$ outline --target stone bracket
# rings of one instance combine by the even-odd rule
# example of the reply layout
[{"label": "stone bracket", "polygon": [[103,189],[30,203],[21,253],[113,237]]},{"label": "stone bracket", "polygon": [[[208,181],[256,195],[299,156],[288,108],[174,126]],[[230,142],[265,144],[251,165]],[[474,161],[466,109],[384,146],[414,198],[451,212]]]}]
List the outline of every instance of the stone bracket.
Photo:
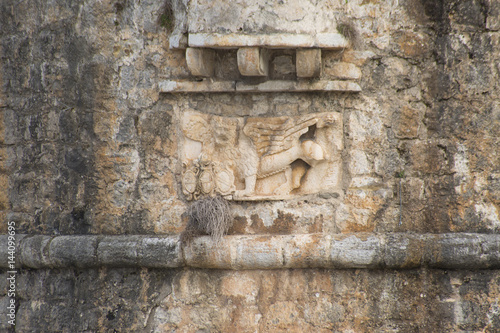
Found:
[{"label": "stone bracket", "polygon": [[[323,76],[322,69],[322,49],[340,50],[349,46],[348,41],[341,35],[337,33],[322,33],[314,35],[284,33],[280,34],[256,34],[252,35],[240,34],[193,33],[189,35],[187,48],[185,52],[187,66],[192,76],[200,78],[211,78],[211,81],[164,81],[159,84],[160,91],[165,93],[184,92],[269,92],[292,91],[333,91],[356,92],[362,90],[357,82],[361,76],[361,71],[356,65],[348,63],[341,63],[325,68]],[[215,49],[237,49],[237,65],[239,73],[245,77],[269,77],[270,49],[296,49],[296,54],[295,68],[297,77],[297,81],[267,81],[256,84],[233,81],[214,81],[217,63]],[[307,81],[303,79],[316,79],[313,81]],[[339,81],[330,81],[334,79]]]},{"label": "stone bracket", "polygon": [[298,49],[296,52],[296,67],[297,77],[302,78],[319,77],[321,72],[321,49]]},{"label": "stone bracket", "polygon": [[269,59],[267,50],[257,47],[244,47],[238,49],[237,56],[238,69],[243,76],[268,76],[268,65]]},{"label": "stone bracket", "polygon": [[186,60],[188,67],[190,71],[193,76],[211,77],[214,75],[215,61],[215,51],[211,49],[195,48],[186,48]]}]

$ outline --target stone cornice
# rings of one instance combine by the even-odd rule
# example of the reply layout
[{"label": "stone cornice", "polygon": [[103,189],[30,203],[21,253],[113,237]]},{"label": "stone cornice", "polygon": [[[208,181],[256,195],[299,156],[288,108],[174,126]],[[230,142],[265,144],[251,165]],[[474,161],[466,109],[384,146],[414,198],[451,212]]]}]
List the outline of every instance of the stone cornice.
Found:
[{"label": "stone cornice", "polygon": [[[181,245],[179,236],[154,236],[132,235],[120,236],[86,235],[50,236],[42,235],[16,235],[16,267],[36,269],[74,267],[85,268],[106,266],[113,267],[131,267],[168,268],[185,267],[240,270],[253,269],[325,268],[340,269],[364,268],[369,269],[405,269],[423,267],[446,269],[500,269],[500,235],[468,233],[428,234],[393,233],[384,234],[365,233],[350,234],[252,235],[226,236],[218,243],[208,236],[195,238],[189,245]],[[8,235],[0,235],[0,245],[2,249],[0,259],[0,268],[8,268]]]}]

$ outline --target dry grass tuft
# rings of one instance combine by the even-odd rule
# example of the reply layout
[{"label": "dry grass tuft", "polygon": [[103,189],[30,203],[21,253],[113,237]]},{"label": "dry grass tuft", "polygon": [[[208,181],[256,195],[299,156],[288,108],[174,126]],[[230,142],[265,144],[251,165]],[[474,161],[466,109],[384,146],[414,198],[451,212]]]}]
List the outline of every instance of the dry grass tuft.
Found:
[{"label": "dry grass tuft", "polygon": [[220,196],[216,196],[214,197],[209,197],[197,200],[191,204],[188,210],[189,220],[185,230],[181,235],[181,241],[184,243],[189,243],[193,237],[200,235],[209,235],[214,238],[215,242],[218,243],[221,241],[223,235],[227,233],[233,222],[228,201]]},{"label": "dry grass tuft", "polygon": [[342,34],[350,43],[352,48],[355,49],[361,49],[362,47],[362,42],[361,37],[356,27],[353,22],[347,21],[343,21],[338,24],[337,28],[340,34]]}]

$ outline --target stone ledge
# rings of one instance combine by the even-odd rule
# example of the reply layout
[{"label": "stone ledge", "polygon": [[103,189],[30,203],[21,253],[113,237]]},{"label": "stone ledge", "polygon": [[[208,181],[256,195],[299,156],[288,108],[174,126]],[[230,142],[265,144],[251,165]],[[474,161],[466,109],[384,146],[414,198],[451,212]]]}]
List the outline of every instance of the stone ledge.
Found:
[{"label": "stone ledge", "polygon": [[315,35],[286,33],[264,34],[237,34],[233,33],[229,34],[205,33],[190,33],[188,36],[188,44],[190,47],[227,49],[245,47],[258,47],[280,49],[312,48],[335,49],[342,49],[349,47],[349,43],[340,33],[320,33]]},{"label": "stone ledge", "polygon": [[225,92],[239,92],[244,93],[267,92],[286,92],[290,91],[297,92],[324,91],[353,92],[361,92],[361,87],[357,83],[349,81],[312,80],[296,81],[276,80],[268,81],[258,84],[250,84],[242,82],[230,81],[213,81],[209,80],[195,81],[178,81],[169,80],[160,82],[158,86],[161,93],[202,93]]},{"label": "stone ledge", "polygon": [[[85,235],[63,236],[17,235],[16,267],[34,269],[76,267],[82,268],[106,266],[115,267],[135,267],[164,268],[187,267],[242,270],[253,269],[323,268],[342,269],[363,268],[372,269],[405,269],[425,266],[433,268],[448,269],[500,269],[500,235],[490,234],[457,233],[451,234],[417,234],[395,233],[385,234],[357,233],[328,235],[322,234],[225,236],[220,243],[216,243],[208,236],[195,238],[188,246],[181,246],[179,236],[107,236]],[[8,235],[0,235],[0,268],[7,268],[7,253]]]}]

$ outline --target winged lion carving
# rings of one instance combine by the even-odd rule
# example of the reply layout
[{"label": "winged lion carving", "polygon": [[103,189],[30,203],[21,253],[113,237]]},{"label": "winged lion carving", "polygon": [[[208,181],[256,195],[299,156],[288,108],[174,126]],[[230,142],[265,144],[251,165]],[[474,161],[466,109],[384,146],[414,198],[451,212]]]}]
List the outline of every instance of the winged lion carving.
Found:
[{"label": "winged lion carving", "polygon": [[[223,191],[214,185],[214,190],[224,195],[231,194],[235,200],[244,200],[257,196],[286,196],[300,188],[302,181],[308,170],[328,159],[330,154],[324,141],[318,140],[317,134],[325,128],[335,123],[336,117],[331,113],[308,114],[294,117],[223,117],[192,112],[187,112],[184,116],[180,127],[185,137],[191,140],[191,151],[188,157],[197,159],[197,165],[206,164],[209,160],[213,165],[212,170],[219,168],[233,173],[235,186],[230,187],[226,186]],[[273,189],[271,193],[256,193],[256,186],[259,181],[265,182],[272,179],[274,183],[265,187]],[[282,174],[280,183],[274,184],[278,178],[272,176]],[[218,180],[218,175],[215,170],[212,178]],[[203,188],[202,182],[198,187]],[[194,184],[190,188],[197,188]]]}]

